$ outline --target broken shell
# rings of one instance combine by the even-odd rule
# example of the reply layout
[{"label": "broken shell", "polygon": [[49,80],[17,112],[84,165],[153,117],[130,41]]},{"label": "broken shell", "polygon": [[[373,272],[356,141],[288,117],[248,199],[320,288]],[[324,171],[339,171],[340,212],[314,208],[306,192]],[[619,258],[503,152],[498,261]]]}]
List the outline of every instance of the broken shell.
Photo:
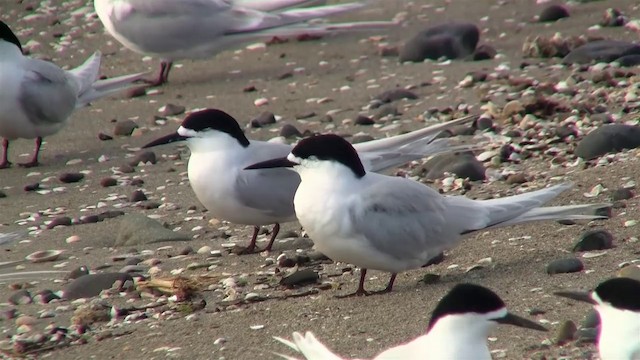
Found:
[{"label": "broken shell", "polygon": [[60,255],[63,251],[61,250],[45,250],[43,251],[38,251],[33,253],[26,256],[25,259],[33,263],[38,263],[43,262],[54,261],[58,259]]}]

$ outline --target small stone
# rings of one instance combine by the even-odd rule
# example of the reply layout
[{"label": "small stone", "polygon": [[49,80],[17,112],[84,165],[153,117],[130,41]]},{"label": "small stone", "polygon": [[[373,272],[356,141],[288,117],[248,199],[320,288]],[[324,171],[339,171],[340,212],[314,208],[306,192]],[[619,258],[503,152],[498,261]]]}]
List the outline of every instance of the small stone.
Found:
[{"label": "small stone", "polygon": [[546,7],[540,14],[538,20],[540,22],[554,22],[560,19],[569,17],[569,10],[564,6],[555,4]]},{"label": "small stone", "polygon": [[298,120],[306,119],[311,118],[317,115],[315,112],[311,111],[309,112],[307,112],[300,114],[295,115],[295,118]]},{"label": "small stone", "polygon": [[211,253],[212,248],[209,246],[203,246],[197,250],[197,254],[201,254],[208,255]]},{"label": "small stone", "polygon": [[159,208],[162,204],[159,202],[147,200],[145,201],[143,201],[139,202],[138,206],[146,210],[155,209]]},{"label": "small stone", "polygon": [[65,240],[66,243],[69,244],[75,243],[80,241],[81,240],[80,236],[76,235],[74,235],[67,237]]},{"label": "small stone", "polygon": [[102,141],[106,141],[113,140],[113,137],[109,135],[105,134],[101,132],[101,133],[98,134],[98,139]]},{"label": "small stone", "polygon": [[450,22],[429,27],[425,30],[420,32],[406,42],[400,51],[399,58],[399,62],[421,62],[427,59],[437,60],[442,58],[451,59],[457,59],[465,57],[473,53],[476,47],[480,37],[480,29],[474,23]]},{"label": "small stone", "polygon": [[87,266],[81,266],[72,270],[67,274],[65,278],[68,280],[73,280],[85,275],[89,274],[89,270],[88,270]]},{"label": "small stone", "polygon": [[186,108],[183,106],[169,103],[159,109],[160,114],[165,117],[170,116],[174,116],[179,115],[185,112]]},{"label": "small stone", "polygon": [[62,291],[64,299],[71,300],[82,298],[90,298],[99,295],[101,291],[112,288],[118,282],[118,288],[122,289],[125,283],[128,282],[133,283],[133,279],[129,274],[121,273],[101,273],[99,274],[90,274],[79,277],[64,287]]},{"label": "small stone", "polygon": [[608,230],[593,230],[583,233],[578,241],[575,245],[573,249],[574,252],[581,252],[588,251],[603,250],[612,248],[613,244],[613,236]]},{"label": "small stone", "polygon": [[117,180],[111,177],[107,177],[100,180],[100,185],[103,187],[107,187],[116,186],[117,184]]},{"label": "small stone", "polygon": [[71,226],[72,224],[72,220],[70,217],[64,216],[59,216],[55,218],[47,225],[47,229],[52,229],[58,226]]},{"label": "small stone", "polygon": [[635,194],[634,193],[631,189],[623,188],[619,188],[612,193],[611,197],[612,201],[626,200],[629,199],[633,198]]},{"label": "small stone", "polygon": [[133,213],[129,213],[122,217],[114,246],[139,246],[158,242],[179,241],[186,241],[192,239],[190,235],[165,228],[161,223],[142,214]]},{"label": "small stone", "polygon": [[270,112],[263,112],[256,118],[251,120],[250,125],[251,123],[251,127],[255,128],[259,128],[268,125],[276,123],[276,119],[274,114]]},{"label": "small stone", "polygon": [[441,276],[436,274],[426,273],[419,282],[421,282],[427,285],[431,284],[435,284],[439,282],[440,282]]},{"label": "small stone", "polygon": [[80,173],[64,173],[60,175],[59,175],[58,179],[63,183],[75,183],[80,181],[84,178],[84,174]]},{"label": "small stone", "polygon": [[[124,164],[118,167],[118,171],[119,171],[126,174],[127,173],[133,173],[135,172],[135,168],[131,165],[127,164]],[[137,165],[136,163],[134,166]]]},{"label": "small stone", "polygon": [[28,290],[24,289],[22,289],[15,292],[9,297],[8,302],[13,305],[17,305],[28,304],[32,303],[32,299],[31,295]]},{"label": "small stone", "polygon": [[142,190],[136,190],[130,195],[129,200],[131,202],[136,202],[143,201],[147,200],[147,197]]},{"label": "small stone", "polygon": [[194,253],[194,249],[190,246],[187,246],[183,248],[177,253],[180,255],[189,255]]},{"label": "small stone", "polygon": [[579,142],[575,150],[576,155],[586,160],[590,160],[610,152],[615,153],[619,152],[625,149],[632,149],[640,147],[640,126],[627,125],[623,124],[605,124],[590,133]]},{"label": "small stone", "polygon": [[285,138],[300,137],[302,137],[302,133],[294,126],[290,124],[284,124],[280,131],[279,135]]},{"label": "small stone", "polygon": [[527,182],[528,181],[524,173],[515,173],[511,174],[507,177],[506,182],[508,184],[522,184]]},{"label": "small stone", "polygon": [[577,330],[577,326],[572,321],[568,320],[561,323],[556,332],[554,339],[554,344],[559,345],[563,345],[573,340]]},{"label": "small stone", "polygon": [[37,323],[37,319],[34,317],[27,315],[20,315],[15,321],[15,326],[20,326],[24,325],[31,326],[35,325]]},{"label": "small stone", "polygon": [[598,327],[600,323],[600,319],[599,314],[595,309],[589,309],[589,311],[585,316],[581,324],[581,327],[589,329]]},{"label": "small stone", "polygon": [[357,125],[371,125],[375,124],[375,121],[372,119],[366,116],[362,115],[358,115],[354,122]]},{"label": "small stone", "polygon": [[34,296],[34,300],[39,303],[42,304],[47,304],[54,300],[57,300],[61,298],[51,291],[51,290],[46,289],[41,291]]},{"label": "small stone", "polygon": [[552,261],[548,264],[546,269],[547,273],[551,275],[556,274],[577,272],[581,271],[585,268],[583,264],[578,258],[565,258],[563,259],[557,259]]},{"label": "small stone", "polygon": [[157,159],[155,153],[152,151],[148,150],[146,151],[142,151],[129,162],[130,167],[131,166],[136,166],[141,163],[146,164],[148,163],[155,164],[157,163]]},{"label": "small stone", "polygon": [[305,269],[299,270],[289,275],[282,278],[280,284],[288,287],[299,286],[311,283],[315,283],[319,280],[319,276],[317,272],[313,271],[312,269],[307,268]]},{"label": "small stone", "polygon": [[33,184],[29,184],[24,186],[24,191],[29,192],[31,192],[36,191],[40,189],[40,185],[39,183],[35,183]]},{"label": "small stone", "polygon": [[132,134],[133,130],[139,127],[137,123],[136,123],[132,120],[125,120],[121,121],[117,121],[115,126],[114,129],[114,136],[129,136]]},{"label": "small stone", "polygon": [[386,91],[379,95],[374,98],[384,103],[388,103],[403,99],[408,99],[413,100],[418,99],[418,96],[414,93],[408,90],[402,89],[395,89]]}]

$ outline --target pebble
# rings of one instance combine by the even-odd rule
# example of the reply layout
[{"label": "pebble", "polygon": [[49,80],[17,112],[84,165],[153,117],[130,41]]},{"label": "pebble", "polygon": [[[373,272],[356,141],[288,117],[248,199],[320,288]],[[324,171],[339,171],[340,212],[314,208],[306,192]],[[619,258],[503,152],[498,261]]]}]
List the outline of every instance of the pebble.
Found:
[{"label": "pebble", "polygon": [[282,278],[280,282],[281,285],[289,287],[305,285],[311,283],[316,283],[319,279],[318,273],[311,269],[307,268],[300,270],[296,271],[293,273]]},{"label": "pebble", "polygon": [[64,216],[59,216],[55,218],[47,225],[46,229],[52,229],[58,226],[71,226],[72,224],[72,220],[70,217]]},{"label": "pebble", "polygon": [[130,166],[136,166],[140,164],[140,163],[145,164],[149,163],[154,164],[158,163],[157,162],[156,154],[152,151],[148,150],[147,151],[143,151],[137,154],[129,163]]},{"label": "pebble", "polygon": [[484,180],[486,170],[483,164],[471,153],[467,152],[461,153],[452,153],[439,155],[428,161],[423,167],[427,170],[425,178],[434,180],[441,178],[447,173],[455,174],[458,178],[469,178],[471,181]]},{"label": "pebble", "polygon": [[568,9],[562,5],[555,4],[546,7],[540,14],[538,20],[540,22],[554,22],[560,19],[569,17],[570,15]]},{"label": "pebble", "polygon": [[135,121],[127,119],[128,120],[118,121],[116,122],[113,133],[114,133],[114,136],[129,136],[133,133],[134,129],[139,128],[138,124]]},{"label": "pebble", "polygon": [[29,291],[25,289],[20,289],[11,294],[8,299],[8,302],[13,305],[19,305],[28,304],[32,303],[32,297]]},{"label": "pebble", "polygon": [[69,280],[73,280],[82,276],[89,274],[89,271],[87,267],[83,265],[72,270],[66,275],[66,279]]},{"label": "pebble", "polygon": [[84,178],[84,174],[80,173],[64,173],[60,175],[59,175],[58,179],[63,183],[75,183],[80,181]]},{"label": "pebble", "polygon": [[105,134],[101,132],[101,133],[98,134],[98,139],[102,141],[106,141],[113,140],[113,137],[107,134]]},{"label": "pebble", "polygon": [[197,250],[197,253],[200,254],[204,254],[209,255],[211,252],[212,248],[209,246],[203,246]]},{"label": "pebble", "polygon": [[620,188],[612,192],[611,196],[611,200],[614,201],[625,200],[633,198],[635,195],[633,191],[633,190],[626,188]]},{"label": "pebble", "polygon": [[125,282],[133,282],[133,278],[129,274],[123,273],[100,273],[98,274],[88,274],[75,279],[64,287],[62,291],[62,298],[69,300],[73,300],[83,298],[90,298],[99,295],[102,290],[111,289],[116,282],[120,282],[119,288],[122,288]]},{"label": "pebble", "polygon": [[165,228],[161,223],[142,214],[132,213],[124,215],[120,223],[114,246],[137,246],[159,242],[174,241],[186,241],[192,239],[190,235],[177,231],[175,231]]},{"label": "pebble", "polygon": [[480,38],[480,31],[476,24],[460,22],[451,22],[432,26],[420,32],[407,41],[400,51],[399,58],[399,62],[421,62],[427,59],[437,60],[441,58],[452,59],[457,59],[465,57],[472,54],[475,50]]},{"label": "pebble", "polygon": [[627,125],[623,124],[604,124],[584,137],[578,144],[575,150],[576,155],[586,160],[590,160],[608,153],[614,153],[622,151],[624,149],[632,149],[640,147],[640,126]]},{"label": "pebble", "polygon": [[609,231],[601,229],[596,230],[591,230],[584,233],[580,236],[580,238],[573,248],[573,252],[579,252],[600,250],[604,250],[609,249],[613,247],[613,235]]},{"label": "pebble", "polygon": [[65,240],[66,243],[69,244],[79,242],[81,240],[80,236],[76,235],[74,235],[67,237]]},{"label": "pebble", "polygon": [[563,259],[557,259],[552,261],[548,264],[546,269],[547,273],[551,275],[556,274],[577,272],[582,271],[584,267],[583,263],[577,258],[565,258]]},{"label": "pebble", "polygon": [[362,115],[358,115],[356,118],[354,123],[357,125],[371,125],[375,124],[375,122],[372,118]]},{"label": "pebble", "polygon": [[414,93],[408,90],[400,89],[389,90],[381,93],[374,98],[382,103],[388,103],[404,99],[415,100],[419,97]]},{"label": "pebble", "polygon": [[179,115],[184,113],[186,109],[184,106],[172,104],[170,103],[162,107],[158,110],[160,112],[161,116],[167,117],[168,116],[174,116]]},{"label": "pebble", "polygon": [[103,187],[109,187],[116,186],[118,182],[117,181],[116,179],[111,177],[107,177],[100,180],[100,185]]},{"label": "pebble", "polygon": [[279,136],[281,136],[285,138],[302,137],[303,135],[294,125],[290,124],[284,124],[281,129],[279,133]]},{"label": "pebble", "polygon": [[145,194],[142,190],[136,190],[134,191],[133,191],[129,198],[129,201],[132,202],[136,202],[143,201],[147,200],[147,196]]},{"label": "pebble", "polygon": [[33,299],[37,302],[41,304],[47,304],[54,300],[57,300],[61,298],[52,291],[47,289],[41,291],[36,294]]},{"label": "pebble", "polygon": [[276,119],[274,114],[270,112],[262,112],[258,117],[253,119],[250,121],[251,127],[255,128],[259,128],[265,126],[276,123]]},{"label": "pebble", "polygon": [[640,45],[629,42],[617,40],[599,40],[595,41],[589,42],[570,51],[563,59],[563,64],[586,64],[594,62],[597,63],[601,62],[610,63],[624,56],[633,55],[640,55]]},{"label": "pebble", "polygon": [[634,279],[638,281],[640,281],[640,266],[636,265],[627,265],[618,271],[616,274],[619,277],[625,277]]}]

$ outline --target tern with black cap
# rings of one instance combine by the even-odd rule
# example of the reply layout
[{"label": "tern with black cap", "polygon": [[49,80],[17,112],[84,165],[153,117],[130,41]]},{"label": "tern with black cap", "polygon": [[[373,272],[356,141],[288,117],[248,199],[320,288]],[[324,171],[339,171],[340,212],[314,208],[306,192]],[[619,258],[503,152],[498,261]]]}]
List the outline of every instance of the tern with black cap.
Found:
[{"label": "tern with black cap", "polygon": [[246,169],[264,169],[278,167],[292,167],[302,177],[294,198],[296,216],[311,238],[317,250],[334,260],[353,264],[361,268],[360,283],[354,295],[366,295],[364,284],[367,268],[393,273],[384,292],[391,291],[397,273],[421,267],[442,252],[457,246],[465,234],[486,229],[535,221],[568,219],[573,220],[607,218],[594,212],[604,207],[608,208],[611,204],[588,204],[545,207],[540,207],[570,188],[572,184],[561,184],[523,194],[490,200],[474,200],[461,196],[445,196],[433,189],[410,179],[382,175],[367,171],[356,149],[341,137],[334,135],[321,135],[301,140],[286,157],[276,158],[252,165]]},{"label": "tern with black cap", "polygon": [[9,141],[21,138],[36,139],[36,147],[31,161],[19,165],[26,167],[33,167],[39,164],[38,158],[43,137],[57,133],[66,125],[70,116],[75,109],[85,106],[90,102],[118,91],[131,87],[133,82],[142,78],[145,73],[127,75],[98,81],[101,54],[97,51],[81,65],[67,72],[51,62],[29,58],[23,55],[21,43],[6,23],[0,21],[0,83],[3,87],[0,91],[0,135],[3,139],[3,154],[0,160],[0,168],[8,168],[11,164],[8,159]]},{"label": "tern with black cap", "polygon": [[630,278],[620,277],[607,280],[599,284],[592,292],[576,291],[564,291],[554,292],[555,295],[592,304],[599,315],[600,321],[600,327],[598,341],[598,349],[601,360],[640,360],[640,281]]},{"label": "tern with black cap", "polygon": [[[296,221],[293,198],[300,179],[296,172],[285,169],[271,169],[260,171],[244,171],[245,167],[257,162],[280,156],[285,156],[293,149],[292,145],[278,143],[249,140],[235,119],[224,111],[217,109],[207,109],[187,115],[178,130],[143,146],[147,148],[177,141],[186,140],[191,152],[188,164],[188,175],[191,186],[196,196],[213,217],[234,223],[255,226],[250,244],[244,252],[249,253],[256,251],[256,240],[260,226],[275,224],[269,243],[265,250],[270,250],[279,229],[279,223]],[[474,120],[476,116],[469,116],[455,120],[434,125],[401,135],[356,144],[355,148],[359,151],[369,171],[383,171],[436,153],[473,149],[476,145],[453,145],[450,139],[434,139],[440,132]]]},{"label": "tern with black cap", "polygon": [[[492,291],[479,285],[464,283],[457,285],[442,298],[432,313],[426,333],[404,344],[385,350],[372,359],[377,360],[421,360],[425,359],[434,360],[469,359],[479,360],[492,359],[487,343],[489,332],[498,324],[506,324],[541,331],[548,331],[544,327],[532,321],[510,313],[502,299]],[[307,332],[304,336],[297,332],[293,332],[293,342],[276,336],[275,339],[301,354],[308,360],[342,360],[343,358],[337,355],[316,339],[312,332]],[[285,359],[292,360],[297,358],[286,355],[276,354]]]}]

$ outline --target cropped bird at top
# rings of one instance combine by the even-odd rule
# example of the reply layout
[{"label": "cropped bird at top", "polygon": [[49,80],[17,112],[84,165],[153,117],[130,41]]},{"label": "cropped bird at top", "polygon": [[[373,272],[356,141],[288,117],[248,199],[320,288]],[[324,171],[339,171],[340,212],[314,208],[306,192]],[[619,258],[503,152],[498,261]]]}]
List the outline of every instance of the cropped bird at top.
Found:
[{"label": "cropped bird at top", "polygon": [[589,204],[547,207],[540,207],[571,187],[571,184],[562,184],[524,194],[489,200],[474,200],[461,196],[444,196],[434,189],[413,180],[368,172],[355,148],[341,137],[334,135],[321,135],[301,140],[286,157],[276,158],[249,166],[245,169],[263,169],[291,166],[302,178],[294,197],[295,215],[314,243],[317,250],[334,260],[354,264],[362,269],[358,288],[354,295],[366,295],[364,284],[367,269],[375,269],[392,273],[389,283],[383,292],[391,291],[397,273],[421,267],[445,250],[456,247],[464,234],[497,227],[542,220],[575,219],[597,219],[607,217],[593,212],[611,204]]},{"label": "cropped bird at top", "polygon": [[[437,360],[470,359],[479,360],[492,359],[487,344],[487,338],[491,330],[498,324],[507,324],[540,331],[548,331],[544,327],[532,321],[513,314],[508,311],[502,299],[492,291],[482,286],[464,283],[455,286],[439,302],[433,311],[425,334],[401,345],[387,349],[373,358],[373,360]],[[297,332],[293,332],[293,342],[277,337],[275,339],[301,354],[306,360],[344,360],[318,341],[312,333],[308,332],[303,336]],[[280,354],[276,354],[284,359],[291,360],[296,360],[295,357]]]},{"label": "cropped bird at top", "polygon": [[36,138],[36,147],[31,161],[20,165],[30,167],[38,165],[38,157],[43,137],[57,133],[66,125],[69,117],[75,109],[85,106],[90,102],[130,87],[134,81],[142,79],[145,73],[132,74],[98,81],[101,54],[97,51],[81,65],[67,72],[51,62],[29,58],[23,55],[21,43],[6,23],[0,21],[0,83],[2,87],[0,94],[0,135],[3,139],[3,155],[0,161],[0,168],[9,168],[8,153],[9,141],[21,138],[31,139]]},{"label": "cropped bird at top", "polygon": [[107,31],[125,47],[138,53],[162,58],[159,75],[152,85],[160,85],[167,82],[173,61],[180,59],[192,59],[212,57],[222,51],[253,41],[275,37],[289,37],[303,34],[314,35],[322,35],[346,31],[378,29],[396,25],[395,23],[386,21],[372,21],[337,23],[333,24],[307,23],[308,20],[326,17],[360,9],[367,5],[372,0],[333,5],[306,7],[299,7],[319,2],[306,0],[245,0],[239,1],[217,0],[94,0],[95,10]]},{"label": "cropped bird at top", "polygon": [[598,349],[601,360],[640,360],[640,281],[630,278],[620,277],[607,280],[599,284],[592,292],[572,291],[565,291],[555,292],[556,295],[592,304],[599,315],[600,321],[600,327],[598,341]]},{"label": "cropped bird at top", "polygon": [[[244,171],[245,167],[257,162],[279,156],[286,156],[294,146],[278,143],[249,140],[235,119],[219,109],[209,109],[189,114],[177,131],[155,140],[142,147],[147,148],[185,139],[191,152],[188,164],[188,175],[191,187],[199,200],[215,218],[238,224],[253,225],[254,231],[251,241],[245,252],[254,252],[257,235],[261,225],[275,224],[270,241],[265,250],[270,250],[279,230],[279,223],[296,221],[293,198],[300,179],[296,172],[285,169],[271,169],[259,171]],[[449,122],[434,125],[405,134],[356,144],[355,148],[361,154],[366,167],[372,171],[383,171],[436,153],[471,149],[475,146],[464,145],[454,146],[450,139],[434,139],[440,132],[449,128],[472,121],[475,116],[469,116]]]}]

